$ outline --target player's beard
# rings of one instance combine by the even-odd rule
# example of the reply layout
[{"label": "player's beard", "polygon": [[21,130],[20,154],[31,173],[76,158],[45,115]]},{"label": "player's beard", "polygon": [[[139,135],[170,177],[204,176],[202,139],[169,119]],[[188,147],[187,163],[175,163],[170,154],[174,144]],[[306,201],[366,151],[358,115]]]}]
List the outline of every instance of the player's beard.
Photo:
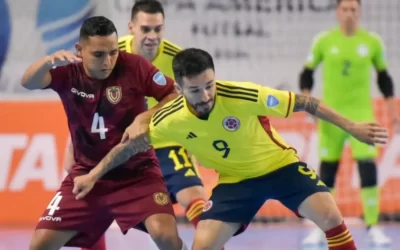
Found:
[{"label": "player's beard", "polygon": [[210,113],[212,111],[214,104],[214,99],[210,99],[209,101],[205,102],[195,103],[197,104],[192,105],[196,112],[200,114],[200,115],[204,115]]}]

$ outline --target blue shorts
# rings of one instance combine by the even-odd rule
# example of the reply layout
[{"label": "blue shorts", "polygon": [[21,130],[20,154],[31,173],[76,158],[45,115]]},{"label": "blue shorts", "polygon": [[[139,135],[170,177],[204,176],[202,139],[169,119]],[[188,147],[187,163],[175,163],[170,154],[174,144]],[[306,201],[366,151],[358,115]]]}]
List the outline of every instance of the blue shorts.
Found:
[{"label": "blue shorts", "polygon": [[160,164],[163,175],[166,181],[168,191],[170,195],[172,203],[177,203],[176,194],[183,189],[195,186],[203,186],[201,179],[199,178],[198,171],[188,155],[187,156],[187,152],[184,148],[178,146],[168,147],[157,149],[155,151]]},{"label": "blue shorts", "polygon": [[263,204],[269,199],[274,199],[279,201],[288,208],[298,215],[298,208],[303,201],[312,194],[319,192],[329,192],[329,190],[316,174],[314,170],[307,168],[306,163],[298,162],[286,166],[278,170],[263,176],[231,184],[219,184],[213,189],[212,194],[202,213],[200,220],[210,219],[234,223],[239,223],[243,225],[235,235],[239,234],[244,231]]}]

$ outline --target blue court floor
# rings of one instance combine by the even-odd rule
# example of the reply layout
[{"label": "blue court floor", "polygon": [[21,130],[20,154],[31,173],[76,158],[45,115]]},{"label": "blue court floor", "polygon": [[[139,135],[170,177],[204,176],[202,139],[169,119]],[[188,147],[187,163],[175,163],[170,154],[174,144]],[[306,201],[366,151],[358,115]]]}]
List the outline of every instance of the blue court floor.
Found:
[{"label": "blue court floor", "polygon": [[[303,237],[312,229],[308,226],[292,223],[290,224],[253,225],[243,234],[231,239],[226,246],[225,250],[267,250],[300,250],[304,249],[311,250],[320,250],[327,249],[326,247],[306,248],[302,248],[301,243]],[[135,230],[130,230],[127,235],[123,236],[117,228],[112,228],[106,234],[108,250],[155,250],[157,249],[147,235]],[[365,240],[367,235],[365,230],[362,226],[355,225],[349,226],[357,245],[359,250],[400,250],[400,224],[385,224],[383,227],[385,231],[393,240],[392,246],[384,248],[370,247],[366,244]],[[10,230],[0,229],[0,250],[27,250],[32,231],[26,230]],[[180,226],[179,231],[181,236],[188,245],[191,245],[194,231],[190,226]],[[77,248],[63,248],[63,250],[74,250]]]}]

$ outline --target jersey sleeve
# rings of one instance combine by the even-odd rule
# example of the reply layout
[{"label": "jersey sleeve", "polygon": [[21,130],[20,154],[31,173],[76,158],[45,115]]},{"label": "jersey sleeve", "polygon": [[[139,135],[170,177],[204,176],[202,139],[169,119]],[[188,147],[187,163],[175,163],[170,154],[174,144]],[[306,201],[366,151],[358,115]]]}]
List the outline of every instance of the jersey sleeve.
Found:
[{"label": "jersey sleeve", "polygon": [[253,110],[255,115],[262,116],[271,116],[275,117],[286,118],[290,117],[293,113],[294,106],[295,100],[295,93],[289,91],[285,91],[279,90],[264,86],[255,84],[250,82],[248,86],[252,86],[253,88],[258,90],[258,102],[252,102],[252,107],[248,107],[249,110]]},{"label": "jersey sleeve", "polygon": [[314,37],[309,53],[307,57],[305,67],[311,69],[316,69],[323,59],[323,39],[326,33],[324,32],[323,32]]},{"label": "jersey sleeve", "polygon": [[65,66],[54,68],[49,71],[51,76],[51,81],[49,85],[44,89],[52,89],[57,92],[62,92],[66,87],[66,83],[69,76],[69,65]]},{"label": "jersey sleeve", "polygon": [[375,33],[370,34],[373,36],[375,43],[374,41],[375,49],[374,47],[373,63],[377,71],[382,71],[387,69],[387,61],[386,57],[385,46],[382,38],[377,34]]},{"label": "jersey sleeve", "polygon": [[140,60],[138,70],[138,74],[140,83],[142,84],[142,88],[145,95],[146,96],[155,98],[158,101],[160,101],[167,96],[175,91],[174,80],[166,76],[159,70],[149,62],[145,59],[139,56]]}]

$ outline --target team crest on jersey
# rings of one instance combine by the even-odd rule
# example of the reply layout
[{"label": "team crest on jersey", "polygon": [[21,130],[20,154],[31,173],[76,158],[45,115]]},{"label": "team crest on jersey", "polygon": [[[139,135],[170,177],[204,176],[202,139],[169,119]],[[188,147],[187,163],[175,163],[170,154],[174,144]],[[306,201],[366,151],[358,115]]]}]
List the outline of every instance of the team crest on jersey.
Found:
[{"label": "team crest on jersey", "polygon": [[339,53],[339,49],[335,46],[330,49],[330,53],[331,53],[335,55]]},{"label": "team crest on jersey", "polygon": [[363,57],[368,55],[369,54],[369,50],[367,46],[362,44],[360,46],[359,44],[357,51],[358,49],[358,54]]},{"label": "team crest on jersey", "polygon": [[120,101],[122,96],[122,92],[121,87],[117,86],[111,86],[113,87],[108,87],[106,90],[106,94],[107,98],[112,104],[116,104]]},{"label": "team crest on jersey", "polygon": [[168,204],[169,202],[169,198],[167,194],[160,192],[156,192],[158,193],[154,193],[153,196],[154,200],[157,204],[162,206]]},{"label": "team crest on jersey", "polygon": [[231,116],[227,116],[223,121],[223,125],[225,129],[231,132],[237,131],[239,129],[240,125],[240,120],[238,118]]},{"label": "team crest on jersey", "polygon": [[214,203],[210,200],[208,200],[203,209],[203,212],[207,212],[208,211],[212,208],[213,204]]}]

